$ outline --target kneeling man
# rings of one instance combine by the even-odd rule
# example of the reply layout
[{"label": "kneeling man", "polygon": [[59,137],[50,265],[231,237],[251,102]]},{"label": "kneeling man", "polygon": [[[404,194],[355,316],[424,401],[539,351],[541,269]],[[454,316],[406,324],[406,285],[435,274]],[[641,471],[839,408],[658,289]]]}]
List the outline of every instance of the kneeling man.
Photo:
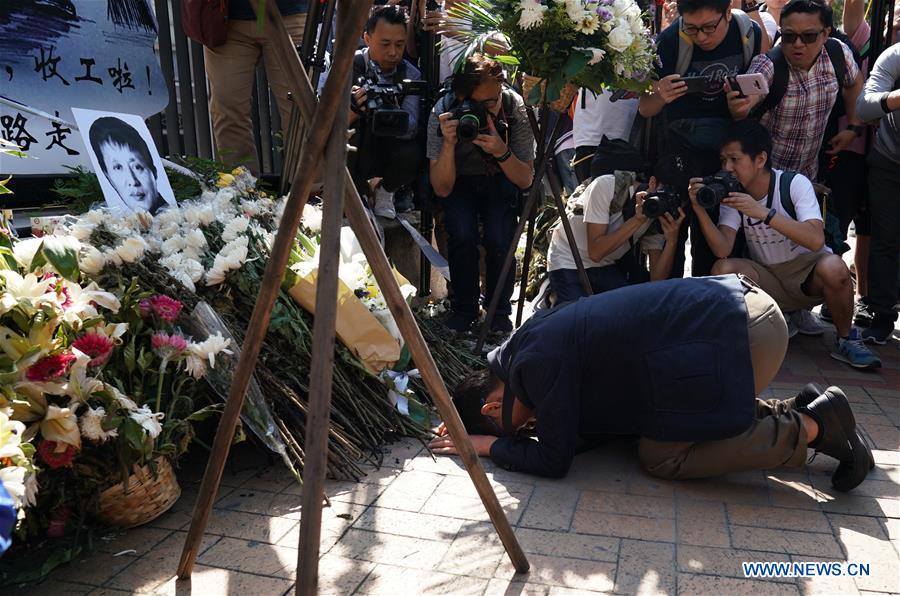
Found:
[{"label": "kneeling man", "polygon": [[[567,473],[581,439],[611,434],[640,436],[639,455],[648,472],[662,478],[700,478],[747,470],[804,465],[807,445],[840,461],[831,481],[837,490],[850,490],[863,481],[871,465],[871,453],[858,434],[847,398],[836,386],[822,392],[809,385],[795,398],[782,402],[757,400],[756,395],[775,377],[787,348],[787,327],[775,301],[744,277],[732,276],[670,280],[599,294],[536,314],[488,356],[489,370],[471,374],[454,392],[454,402],[478,452],[505,467],[544,476],[561,477]],[[438,454],[456,453],[453,443],[443,427],[429,446]],[[537,440],[520,432],[534,421]]]}]

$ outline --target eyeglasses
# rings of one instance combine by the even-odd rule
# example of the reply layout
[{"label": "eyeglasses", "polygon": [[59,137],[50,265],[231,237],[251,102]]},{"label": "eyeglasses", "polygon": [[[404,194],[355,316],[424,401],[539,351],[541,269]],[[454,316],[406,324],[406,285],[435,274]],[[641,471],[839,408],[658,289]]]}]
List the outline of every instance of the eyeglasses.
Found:
[{"label": "eyeglasses", "polygon": [[799,38],[805,46],[816,42],[818,38],[824,31],[824,29],[815,32],[807,32],[799,33],[791,31],[783,31],[781,37],[783,44],[794,44]]},{"label": "eyeglasses", "polygon": [[717,29],[722,21],[725,17],[725,13],[722,13],[719,19],[713,24],[704,24],[700,26],[688,25],[682,24],[681,31],[692,37],[697,35],[701,32],[707,35],[714,33]]}]

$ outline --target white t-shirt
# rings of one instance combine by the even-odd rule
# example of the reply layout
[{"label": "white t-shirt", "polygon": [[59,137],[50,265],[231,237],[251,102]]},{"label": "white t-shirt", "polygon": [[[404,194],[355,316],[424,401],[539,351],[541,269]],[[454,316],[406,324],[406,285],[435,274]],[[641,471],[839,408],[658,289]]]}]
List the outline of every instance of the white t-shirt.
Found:
[{"label": "white t-shirt", "polygon": [[621,99],[614,102],[609,101],[612,94],[609,90],[595,96],[591,91],[580,90],[577,97],[573,121],[573,131],[575,147],[599,145],[604,134],[608,139],[617,139],[628,140],[633,123],[637,114],[639,98]]},{"label": "white t-shirt", "polygon": [[[610,216],[610,207],[615,189],[615,175],[605,175],[595,179],[582,194],[583,202],[583,215],[572,214],[569,218],[573,234],[585,268],[601,267],[613,264],[629,250],[631,243],[625,242],[598,262],[590,259],[588,252],[586,223],[608,224],[607,234],[611,234],[622,226],[624,219],[621,212]],[[577,268],[560,221],[551,231],[551,240],[547,257],[549,271]],[[641,247],[644,252],[663,249],[664,236],[659,234],[644,236],[641,240]],[[649,227],[653,220],[648,220],[631,237],[637,240]],[[629,192],[635,192],[633,186]]]},{"label": "white t-shirt", "polygon": [[778,25],[772,15],[766,11],[759,11],[758,13],[766,30],[770,45],[772,44],[778,29]]},{"label": "white t-shirt", "polygon": [[[762,264],[772,265],[788,261],[802,254],[812,252],[761,221],[750,220],[748,226],[748,218],[732,207],[720,205],[719,225],[724,225],[736,231],[742,226],[752,259]],[[804,175],[796,174],[791,182],[790,193],[798,221],[822,220],[821,211],[811,182]],[[782,206],[780,191],[780,178],[783,171],[772,169],[773,173],[776,177],[773,205],[779,215],[790,218]],[[760,205],[766,206],[768,195],[759,200]]]}]

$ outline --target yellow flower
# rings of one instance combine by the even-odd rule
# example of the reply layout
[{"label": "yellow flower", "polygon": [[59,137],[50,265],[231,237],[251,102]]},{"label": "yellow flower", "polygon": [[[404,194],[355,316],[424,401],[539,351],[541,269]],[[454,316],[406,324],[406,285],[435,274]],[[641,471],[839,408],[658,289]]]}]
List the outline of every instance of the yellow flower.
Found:
[{"label": "yellow flower", "polygon": [[242,166],[238,166],[231,171],[232,176],[238,176],[242,175],[245,171],[245,168]]},{"label": "yellow flower", "polygon": [[235,180],[234,176],[232,174],[224,173],[220,172],[217,180],[216,185],[220,188],[224,188],[233,184],[234,184]]}]

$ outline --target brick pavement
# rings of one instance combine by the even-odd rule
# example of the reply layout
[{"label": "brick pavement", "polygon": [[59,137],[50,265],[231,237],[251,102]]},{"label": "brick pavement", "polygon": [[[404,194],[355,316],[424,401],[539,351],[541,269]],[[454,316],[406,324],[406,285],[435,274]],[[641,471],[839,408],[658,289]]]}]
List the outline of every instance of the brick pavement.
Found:
[{"label": "brick pavement", "polygon": [[[564,480],[547,480],[505,471],[485,460],[485,467],[533,568],[528,575],[516,575],[509,563],[457,458],[432,459],[417,442],[401,441],[391,447],[381,470],[373,470],[361,483],[329,482],[330,507],[324,510],[320,570],[321,593],[452,594],[570,594],[594,592],[629,594],[866,594],[900,592],[900,351],[895,343],[878,349],[886,366],[878,373],[859,373],[827,357],[828,334],[822,338],[795,337],[777,380],[765,395],[785,398],[806,381],[841,385],[852,402],[860,425],[874,446],[877,469],[852,494],[840,494],[829,487],[833,461],[822,455],[805,468],[735,474],[714,480],[669,482],[648,477],[638,466],[634,444],[617,444],[580,455]],[[98,551],[54,572],[49,580],[25,592],[32,594],[116,594],[127,592],[166,594],[292,594],[299,532],[299,489],[280,466],[259,467],[256,452],[238,450],[230,463],[190,585],[176,583],[174,576],[202,468],[182,473],[184,494],[173,510],[151,524],[103,542]],[[869,576],[796,579],[747,580],[741,572],[741,561],[845,561],[870,564]]]}]

